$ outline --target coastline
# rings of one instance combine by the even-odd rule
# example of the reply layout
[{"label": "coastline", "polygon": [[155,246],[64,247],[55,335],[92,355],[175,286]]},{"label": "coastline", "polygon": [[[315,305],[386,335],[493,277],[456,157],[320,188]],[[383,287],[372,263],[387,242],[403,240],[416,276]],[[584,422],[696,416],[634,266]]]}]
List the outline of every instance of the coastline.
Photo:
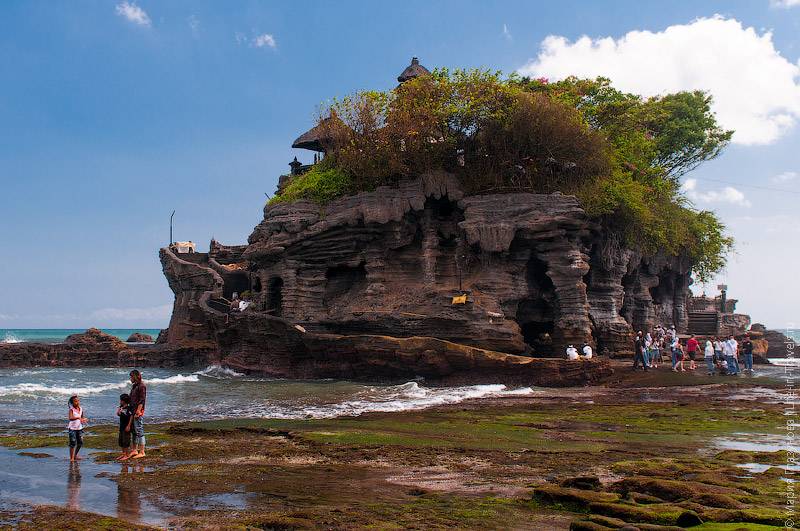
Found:
[{"label": "coastline", "polygon": [[[97,479],[115,484],[123,500],[135,500],[143,512],[154,511],[162,515],[157,525],[345,529],[374,526],[488,528],[534,527],[552,529],[600,529],[589,524],[621,522],[673,525],[693,514],[708,522],[746,522],[748,529],[772,529],[783,517],[769,493],[781,485],[782,470],[767,465],[786,462],[783,452],[738,450],[737,440],[755,444],[776,439],[784,423],[778,380],[765,378],[708,380],[699,374],[676,375],[666,369],[641,380],[640,374],[617,371],[618,379],[604,386],[552,390],[546,394],[472,400],[415,411],[308,420],[247,419],[148,424],[149,452],[136,476],[122,471]],[[49,429],[27,430],[0,437],[1,446],[55,457],[14,457],[58,464],[56,451],[62,451],[65,438]],[[16,517],[22,529],[54,517],[68,528],[71,521],[93,522],[103,518],[60,508],[42,506],[4,513],[6,519]],[[115,427],[92,426],[86,436],[87,462],[107,464],[114,459]],[[136,528],[135,513],[120,520],[121,528]],[[756,473],[740,467],[761,462]]]}]

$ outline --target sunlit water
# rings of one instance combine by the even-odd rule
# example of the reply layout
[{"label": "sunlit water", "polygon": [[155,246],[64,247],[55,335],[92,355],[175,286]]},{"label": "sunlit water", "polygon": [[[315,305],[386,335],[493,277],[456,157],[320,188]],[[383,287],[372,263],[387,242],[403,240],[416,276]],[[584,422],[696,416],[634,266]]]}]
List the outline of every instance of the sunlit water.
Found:
[{"label": "sunlit water", "polygon": [[[86,329],[10,329],[0,328],[0,343],[17,343],[28,342],[51,343],[62,343],[69,335],[86,332]],[[102,329],[102,331],[125,341],[135,332],[140,332],[156,338],[161,330],[158,329]]]}]

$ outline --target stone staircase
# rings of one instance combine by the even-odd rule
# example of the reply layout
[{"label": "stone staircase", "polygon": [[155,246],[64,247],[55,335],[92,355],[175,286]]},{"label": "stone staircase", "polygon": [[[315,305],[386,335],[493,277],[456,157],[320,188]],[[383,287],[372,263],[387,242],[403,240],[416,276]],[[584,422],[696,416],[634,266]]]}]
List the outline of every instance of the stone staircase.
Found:
[{"label": "stone staircase", "polygon": [[693,312],[689,312],[689,333],[701,336],[712,336],[718,334],[718,312],[698,311]]}]

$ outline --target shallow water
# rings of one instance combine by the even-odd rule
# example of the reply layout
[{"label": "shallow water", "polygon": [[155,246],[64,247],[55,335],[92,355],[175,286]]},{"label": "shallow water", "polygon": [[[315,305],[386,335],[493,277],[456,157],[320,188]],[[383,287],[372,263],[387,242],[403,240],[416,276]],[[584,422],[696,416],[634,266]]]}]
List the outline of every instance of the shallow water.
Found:
[{"label": "shallow water", "polygon": [[26,452],[45,453],[53,457],[36,458],[20,455],[17,450],[0,447],[0,510],[17,510],[20,504],[41,504],[63,506],[71,509],[95,512],[118,517],[130,521],[156,524],[171,516],[141,498],[137,491],[119,486],[109,475],[135,473],[135,465],[96,463],[88,455],[91,449],[83,448],[84,459],[71,464],[68,459],[68,447],[56,448],[25,449]]},{"label": "shallow water", "polygon": [[[146,416],[148,421],[196,421],[224,418],[329,418],[341,416],[354,416],[373,411],[401,411],[455,403],[472,398],[524,395],[531,395],[545,391],[528,388],[510,389],[501,384],[452,387],[430,387],[418,382],[408,382],[396,385],[355,383],[346,381],[321,380],[315,381],[279,380],[246,377],[228,369],[209,367],[201,370],[148,369],[143,372],[148,391]],[[128,368],[33,368],[29,369],[0,369],[0,426],[41,426],[66,427],[67,401],[72,394],[80,395],[85,416],[93,423],[116,422],[115,412],[121,393],[129,391]]]}]

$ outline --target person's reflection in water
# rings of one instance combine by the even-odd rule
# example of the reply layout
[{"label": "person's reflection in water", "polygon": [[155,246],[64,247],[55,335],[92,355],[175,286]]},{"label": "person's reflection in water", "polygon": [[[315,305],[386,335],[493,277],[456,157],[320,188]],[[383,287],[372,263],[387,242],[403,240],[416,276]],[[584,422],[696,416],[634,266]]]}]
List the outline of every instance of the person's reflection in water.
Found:
[{"label": "person's reflection in water", "polygon": [[117,504],[117,517],[124,520],[132,522],[139,522],[141,518],[141,508],[140,493],[138,488],[122,485],[129,483],[131,478],[126,476],[134,476],[143,472],[143,466],[138,464],[133,466],[129,463],[124,463],[121,467],[120,476],[117,480],[118,495]]},{"label": "person's reflection in water", "polygon": [[80,510],[80,490],[81,482],[80,463],[77,461],[73,461],[69,463],[69,468],[67,482],[67,507],[72,510]]}]

